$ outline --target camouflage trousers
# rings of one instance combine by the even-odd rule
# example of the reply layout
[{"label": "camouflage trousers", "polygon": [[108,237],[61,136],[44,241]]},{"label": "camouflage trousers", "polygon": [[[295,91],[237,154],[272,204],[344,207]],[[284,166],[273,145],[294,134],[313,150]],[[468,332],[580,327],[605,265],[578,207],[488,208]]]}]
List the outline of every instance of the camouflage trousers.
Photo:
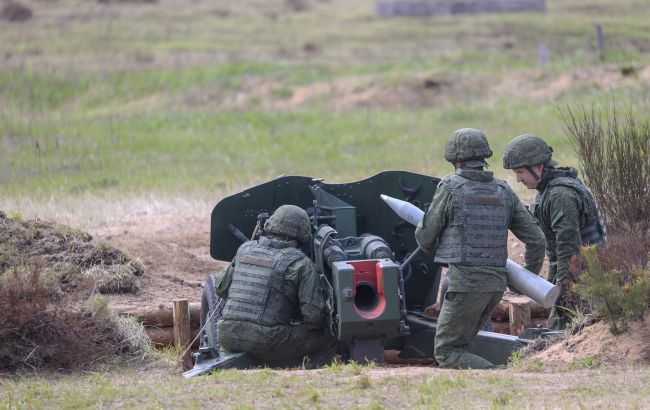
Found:
[{"label": "camouflage trousers", "polygon": [[434,355],[441,368],[452,368],[465,369],[469,368],[480,369],[489,369],[495,367],[491,362],[467,351],[469,345],[485,322],[490,316],[492,311],[500,302],[503,292],[450,292],[446,294],[438,320],[435,341]]},{"label": "camouflage trousers", "polygon": [[287,325],[267,326],[245,321],[220,320],[217,325],[219,343],[224,349],[230,352],[244,352],[272,367],[290,367],[300,365],[306,356],[310,356],[312,363],[316,361],[315,367],[329,363],[336,352],[338,341],[325,330],[311,330],[303,325]]}]

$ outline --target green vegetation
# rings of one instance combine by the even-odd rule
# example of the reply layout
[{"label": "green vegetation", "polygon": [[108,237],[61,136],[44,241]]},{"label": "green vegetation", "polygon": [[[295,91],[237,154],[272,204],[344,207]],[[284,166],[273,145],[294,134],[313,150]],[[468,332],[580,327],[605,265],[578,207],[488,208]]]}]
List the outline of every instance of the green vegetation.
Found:
[{"label": "green vegetation", "polygon": [[611,333],[618,334],[628,329],[628,321],[641,318],[648,305],[650,294],[650,272],[643,270],[630,271],[625,274],[621,270],[611,269],[605,269],[601,263],[597,248],[593,246],[587,246],[582,248],[582,255],[585,267],[580,276],[580,281],[576,288],[579,295],[586,299],[590,306],[597,315],[605,319],[610,325]]},{"label": "green vegetation", "polygon": [[569,369],[583,369],[592,368],[600,366],[601,362],[599,358],[594,356],[589,356],[583,359],[576,360],[569,364]]},{"label": "green vegetation", "polygon": [[[136,4],[63,1],[29,3],[36,17],[25,24],[7,24],[0,34],[0,185],[0,197],[46,198],[52,195],[106,194],[137,192],[201,192],[210,198],[284,173],[321,176],[333,181],[356,179],[390,168],[440,175],[450,171],[440,153],[447,135],[456,127],[477,126],[487,131],[496,154],[489,162],[497,175],[513,178],[501,169],[499,152],[512,136],[533,131],[549,139],[561,163],[578,165],[553,105],[557,97],[561,103],[618,101],[646,114],[650,93],[645,72],[650,59],[644,48],[650,39],[645,20],[649,7],[645,2],[593,0],[579,6],[558,0],[548,1],[547,13],[529,13],[382,19],[375,16],[372,0],[309,2],[305,11],[295,12],[284,0],[238,2],[218,5],[211,2]],[[603,23],[607,43],[605,62],[600,62],[595,47],[594,22]],[[541,41],[549,48],[549,63],[540,67],[536,52]]]},{"label": "green vegetation", "polygon": [[[148,369],[124,368],[108,373],[94,373],[64,375],[55,374],[33,377],[0,378],[0,406],[10,408],[46,407],[51,408],[125,407],[152,408],[204,408],[208,402],[223,408],[434,408],[525,408],[529,407],[572,408],[593,404],[593,397],[598,397],[599,404],[605,407],[644,407],[650,380],[650,371],[646,368],[607,368],[605,372],[593,365],[585,366],[578,370],[556,369],[550,372],[526,373],[503,370],[490,372],[445,370],[432,368],[410,368],[408,372],[399,371],[391,374],[388,367],[383,369],[379,378],[376,368],[363,367],[360,374],[371,382],[367,388],[361,389],[355,386],[359,376],[345,370],[340,374],[334,374],[326,370],[316,371],[295,370],[290,372],[276,371],[266,369],[245,371],[229,370],[191,379],[181,379],[176,372],[151,363]],[[558,383],[558,377],[571,383]],[[153,376],[151,366],[158,367]]]},{"label": "green vegetation", "polygon": [[[496,155],[488,161],[496,174],[513,182],[513,176],[501,169],[500,152],[517,133],[534,132],[544,136],[555,149],[554,156],[565,165],[579,165],[555,105],[616,103],[646,117],[650,100],[647,16],[650,7],[645,0],[547,1],[547,13],[530,13],[383,19],[374,16],[374,0],[306,0],[307,10],[295,13],[284,0],[130,2],[20,0],[33,8],[35,18],[23,24],[3,22],[0,32],[0,208],[17,220],[50,207],[75,207],[77,216],[98,213],[97,197],[138,198],[150,208],[160,192],[192,199],[172,206],[208,208],[218,196],[284,173],[324,177],[331,182],[360,178],[387,169],[404,169],[438,176],[451,170],[441,155],[447,135],[458,127],[478,127],[487,132]],[[646,407],[650,374],[648,369],[615,368],[603,373],[597,358],[575,362],[574,369],[550,369],[535,361],[525,364],[514,354],[510,369],[491,372],[458,371],[412,367],[392,373],[389,368],[337,363],[321,371],[228,370],[189,380],[179,378],[175,351],[155,352],[158,361],[96,372],[0,377],[0,408],[205,408],[207,403],[226,408],[454,408],[527,407],[569,408],[593,405],[594,394],[602,407]],[[605,62],[600,61],[595,45],[594,22],[602,22],[606,36]],[[549,48],[549,62],[541,67],[537,53],[541,41]],[[11,241],[0,242],[0,254],[17,255]],[[558,385],[558,371],[572,386]],[[122,207],[109,210],[113,217],[121,217]],[[116,270],[119,285],[128,272]],[[9,210],[7,204],[30,205]]]},{"label": "green vegetation", "polygon": [[533,359],[526,359],[524,353],[520,350],[516,350],[518,351],[513,351],[511,355],[508,360],[508,367],[519,371],[534,372],[538,372],[544,370],[544,364],[541,360],[537,358]]}]

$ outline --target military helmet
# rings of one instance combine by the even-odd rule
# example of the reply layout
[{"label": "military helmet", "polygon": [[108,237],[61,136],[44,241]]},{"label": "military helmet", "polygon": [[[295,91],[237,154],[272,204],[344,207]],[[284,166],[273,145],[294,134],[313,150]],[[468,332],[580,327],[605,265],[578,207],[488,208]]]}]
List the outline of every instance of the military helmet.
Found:
[{"label": "military helmet", "polygon": [[484,159],[492,156],[492,152],[488,143],[487,138],[483,132],[477,129],[469,128],[463,128],[455,131],[450,135],[445,146],[445,152],[444,156],[446,160],[453,163],[460,162],[464,162],[467,166],[472,167],[486,166]]},{"label": "military helmet", "polygon": [[552,159],[552,154],[553,150],[541,137],[531,134],[523,134],[512,140],[506,147],[503,153],[503,166],[505,169],[528,168],[541,164],[547,164],[551,166],[557,165],[556,161]]},{"label": "military helmet", "polygon": [[309,241],[311,234],[311,227],[308,215],[302,208],[292,205],[282,205],[273,213],[265,223],[264,230],[269,234],[288,237],[290,239],[294,239],[301,243]]}]

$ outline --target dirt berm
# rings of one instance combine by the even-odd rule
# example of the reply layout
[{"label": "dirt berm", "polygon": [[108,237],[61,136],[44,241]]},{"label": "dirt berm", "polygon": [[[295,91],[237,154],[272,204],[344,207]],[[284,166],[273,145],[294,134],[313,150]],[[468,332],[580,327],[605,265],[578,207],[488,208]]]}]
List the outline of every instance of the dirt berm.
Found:
[{"label": "dirt berm", "polygon": [[642,320],[630,322],[628,330],[616,336],[610,332],[608,324],[604,321],[599,321],[583,328],[575,334],[562,338],[558,342],[547,347],[543,350],[531,355],[530,359],[539,360],[545,363],[570,364],[591,358],[597,358],[600,362],[610,364],[650,364],[650,329],[647,325],[650,320],[650,312],[646,312]]},{"label": "dirt berm", "polygon": [[38,266],[43,274],[51,280],[56,280],[59,284],[61,291],[65,293],[75,290],[82,280],[93,279],[95,286],[94,291],[101,293],[137,293],[141,287],[139,278],[144,272],[143,266],[120,250],[104,242],[95,241],[90,234],[51,221],[31,220],[23,220],[9,217],[0,210],[0,275],[11,269],[18,269],[23,266]]}]

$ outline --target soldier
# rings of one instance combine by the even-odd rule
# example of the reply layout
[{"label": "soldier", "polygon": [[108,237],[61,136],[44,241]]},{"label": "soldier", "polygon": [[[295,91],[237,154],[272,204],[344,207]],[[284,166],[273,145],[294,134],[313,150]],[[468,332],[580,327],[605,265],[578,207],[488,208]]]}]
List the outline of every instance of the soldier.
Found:
[{"label": "soldier", "polygon": [[571,322],[571,289],[575,279],[569,270],[569,265],[572,255],[578,253],[582,244],[604,244],[606,240],[606,228],[599,209],[590,191],[577,177],[577,171],[573,168],[556,168],[557,162],[552,159],[552,149],[540,136],[525,134],[517,137],[508,144],[503,154],[503,165],[505,169],[512,169],[517,176],[517,180],[528,188],[537,190],[537,196],[530,208],[531,212],[537,219],[545,236],[547,244],[546,248],[549,259],[548,281],[560,286],[562,290],[555,305],[552,309],[548,321],[548,328],[565,329]]},{"label": "soldier", "polygon": [[506,182],[493,178],[492,173],[482,170],[487,164],[484,160],[492,155],[486,136],[477,129],[465,128],[453,132],[446,143],[445,159],[453,164],[456,170],[454,174],[443,177],[423,218],[415,232],[417,243],[426,251],[436,253],[435,262],[448,264],[449,287],[438,320],[435,341],[434,355],[440,366],[446,368],[494,368],[492,363],[467,351],[468,346],[501,299],[507,284],[506,267],[508,228],[525,243],[526,268],[534,272],[540,272],[544,255],[544,239],[540,228]]},{"label": "soldier", "polygon": [[307,213],[301,208],[291,205],[283,205],[277,209],[265,224],[263,235],[258,239],[242,244],[229,267],[217,275],[216,282],[216,294],[227,300],[222,315],[217,325],[219,342],[224,349],[231,352],[244,352],[272,367],[287,367],[297,365],[307,356],[307,367],[315,367],[329,363],[336,351],[336,339],[326,330],[326,306],[317,271],[311,260],[297,248],[300,244],[308,242],[311,236],[311,227]]}]

